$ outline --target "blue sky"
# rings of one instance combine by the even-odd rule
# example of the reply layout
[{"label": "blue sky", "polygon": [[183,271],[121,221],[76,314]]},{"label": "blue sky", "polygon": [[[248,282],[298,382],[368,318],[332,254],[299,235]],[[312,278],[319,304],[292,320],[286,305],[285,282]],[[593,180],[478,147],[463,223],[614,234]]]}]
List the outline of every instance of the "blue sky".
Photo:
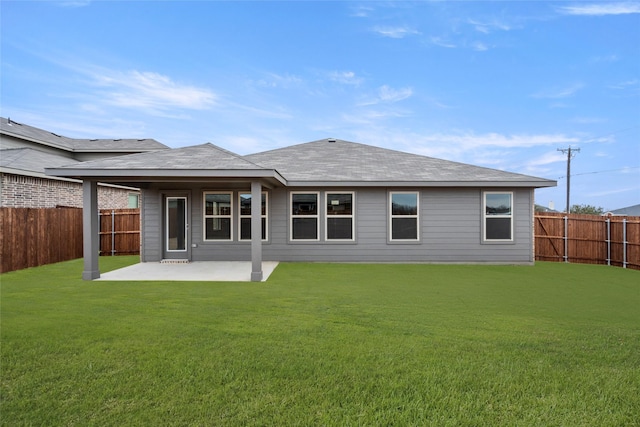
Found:
[{"label": "blue sky", "polygon": [[536,190],[536,203],[547,206],[553,200],[557,209],[565,208],[566,156],[557,148],[581,148],[572,161],[571,204],[587,204],[613,209],[640,203],[640,2],[522,1],[401,2],[397,1],[242,2],[76,1],[2,1],[1,7],[1,116],[68,136],[83,138],[154,138],[172,147],[212,142],[241,155],[331,137],[558,180],[558,188]]}]

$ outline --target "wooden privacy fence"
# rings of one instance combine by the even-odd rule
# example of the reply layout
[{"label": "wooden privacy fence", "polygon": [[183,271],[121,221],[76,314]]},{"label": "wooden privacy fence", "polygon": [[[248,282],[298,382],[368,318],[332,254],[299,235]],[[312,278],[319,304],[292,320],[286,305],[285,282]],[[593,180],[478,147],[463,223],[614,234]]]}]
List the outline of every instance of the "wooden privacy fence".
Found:
[{"label": "wooden privacy fence", "polygon": [[140,253],[140,209],[119,209],[115,210],[100,210],[100,255],[131,255]]},{"label": "wooden privacy fence", "polygon": [[0,264],[2,273],[82,257],[83,253],[82,242],[82,209],[72,208],[0,208]]},{"label": "wooden privacy fence", "polygon": [[[83,257],[83,245],[82,208],[0,208],[0,273]],[[138,254],[140,249],[140,216],[139,209],[100,210],[100,255],[111,255]]]},{"label": "wooden privacy fence", "polygon": [[605,216],[556,213],[546,213],[536,213],[534,220],[535,224],[535,248],[536,260],[612,265],[625,268],[640,269],[640,217]]}]

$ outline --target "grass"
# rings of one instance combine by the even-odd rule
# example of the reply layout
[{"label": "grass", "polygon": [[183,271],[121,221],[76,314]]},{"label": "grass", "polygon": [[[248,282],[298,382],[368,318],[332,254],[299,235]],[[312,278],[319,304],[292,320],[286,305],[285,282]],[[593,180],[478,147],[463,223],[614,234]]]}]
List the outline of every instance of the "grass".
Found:
[{"label": "grass", "polygon": [[[1,425],[274,425],[593,426],[640,426],[640,272],[611,267],[546,263],[529,266],[296,264],[281,264],[266,283],[141,282],[82,282],[80,260],[1,275]],[[131,263],[134,257],[101,258],[102,272]]]}]

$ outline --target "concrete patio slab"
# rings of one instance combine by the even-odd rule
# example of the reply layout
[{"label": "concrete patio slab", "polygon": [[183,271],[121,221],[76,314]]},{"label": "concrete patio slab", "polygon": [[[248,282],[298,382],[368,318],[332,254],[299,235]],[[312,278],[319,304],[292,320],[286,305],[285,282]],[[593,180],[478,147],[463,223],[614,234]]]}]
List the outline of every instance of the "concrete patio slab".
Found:
[{"label": "concrete patio slab", "polygon": [[[94,280],[103,281],[226,281],[251,281],[252,262],[248,261],[211,262],[169,263],[149,262],[137,264],[101,274],[101,277]],[[276,261],[264,261],[262,265],[263,273],[263,282],[267,280],[279,263]]]}]

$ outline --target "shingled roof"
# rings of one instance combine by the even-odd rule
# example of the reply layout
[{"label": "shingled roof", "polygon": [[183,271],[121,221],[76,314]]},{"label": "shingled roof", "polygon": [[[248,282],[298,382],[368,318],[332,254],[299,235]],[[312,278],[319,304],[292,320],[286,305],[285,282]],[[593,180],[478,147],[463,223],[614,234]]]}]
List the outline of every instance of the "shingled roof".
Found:
[{"label": "shingled roof", "polygon": [[376,185],[402,184],[423,186],[428,185],[447,186],[477,184],[508,185],[540,187],[555,185],[555,181],[493,169],[444,160],[342,140],[325,139],[250,155],[243,158],[266,167],[278,170],[287,180],[289,185],[321,185],[328,184],[353,185],[357,184]]},{"label": "shingled roof", "polygon": [[91,152],[137,152],[169,148],[167,146],[153,139],[83,139],[71,138],[53,133],[48,131],[14,121],[7,118],[0,118],[0,133],[10,136],[34,142],[42,145],[54,147],[61,150],[78,153]]},{"label": "shingled roof", "polygon": [[326,139],[245,156],[238,155],[209,143],[195,146],[129,155],[80,163],[63,167],[46,169],[48,174],[69,177],[98,177],[103,180],[128,178],[141,181],[148,177],[183,178],[249,178],[253,177],[270,178],[286,186],[469,186],[547,187],[556,185],[555,181],[519,174],[475,166],[340,140]]},{"label": "shingled roof", "polygon": [[78,161],[71,158],[37,150],[30,148],[18,148],[14,149],[0,150],[0,167],[3,171],[14,170],[18,173],[29,172],[40,174],[44,174],[45,170],[45,165],[50,166],[61,166],[80,163]]}]

